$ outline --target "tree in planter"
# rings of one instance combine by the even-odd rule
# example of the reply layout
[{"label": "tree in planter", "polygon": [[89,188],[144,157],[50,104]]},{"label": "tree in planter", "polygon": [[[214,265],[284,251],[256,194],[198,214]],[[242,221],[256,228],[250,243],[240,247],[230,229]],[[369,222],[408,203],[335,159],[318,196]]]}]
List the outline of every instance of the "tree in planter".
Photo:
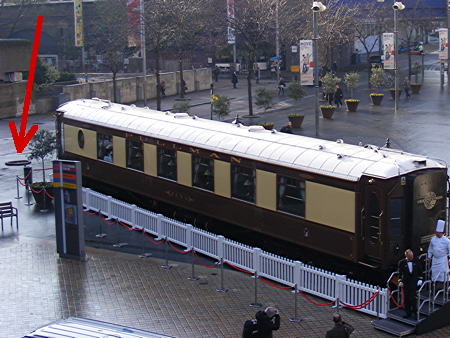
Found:
[{"label": "tree in planter", "polygon": [[336,85],[340,82],[341,82],[341,79],[332,75],[331,73],[327,73],[321,78],[322,84],[322,89],[327,96],[332,94],[334,93],[336,89]]},{"label": "tree in planter", "polygon": [[354,89],[358,87],[360,75],[356,72],[349,72],[344,75],[344,82],[346,86],[350,91],[350,99],[345,100],[347,107],[348,110],[353,112],[356,111],[360,100],[354,99],[353,97],[353,93]]},{"label": "tree in planter", "polygon": [[230,99],[228,96],[222,95],[214,95],[212,99],[213,105],[213,111],[215,115],[217,115],[218,119],[220,120],[224,117],[230,114]]},{"label": "tree in planter", "polygon": [[189,102],[187,101],[178,101],[173,105],[172,112],[177,113],[188,113],[190,108]]},{"label": "tree in planter", "polygon": [[300,84],[299,81],[294,81],[289,84],[287,90],[287,96],[292,99],[296,101],[298,101],[302,99],[305,95],[305,92],[303,88]]},{"label": "tree in planter", "polygon": [[260,88],[256,88],[256,99],[255,104],[259,107],[263,107],[265,112],[266,110],[272,107],[272,101],[275,96],[276,96],[276,92],[275,90],[262,87],[258,87]]},{"label": "tree in planter", "polygon": [[384,72],[383,68],[379,67],[374,67],[373,66],[372,71],[370,78],[370,83],[371,87],[378,91],[375,93],[371,93],[370,96],[374,105],[378,105],[381,104],[382,99],[384,95],[385,94],[379,93],[379,92],[384,85],[385,79]]}]

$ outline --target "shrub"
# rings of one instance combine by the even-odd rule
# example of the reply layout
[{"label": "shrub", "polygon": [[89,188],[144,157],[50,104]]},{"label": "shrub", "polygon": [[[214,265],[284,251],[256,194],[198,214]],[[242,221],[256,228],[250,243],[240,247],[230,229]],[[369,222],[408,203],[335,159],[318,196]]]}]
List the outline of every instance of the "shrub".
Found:
[{"label": "shrub", "polygon": [[59,77],[59,73],[55,67],[47,65],[47,64],[43,62],[38,58],[37,60],[35,74],[35,84],[38,85],[54,83],[58,78]]},{"label": "shrub", "polygon": [[288,113],[288,118],[291,117],[304,117],[304,114],[298,113],[290,113],[289,115]]},{"label": "shrub", "polygon": [[57,82],[75,81],[76,79],[76,78],[75,74],[67,72],[61,72],[60,71],[59,76],[56,81]]},{"label": "shrub", "polygon": [[322,83],[322,88],[324,92],[324,93],[329,94],[334,93],[336,88],[336,85],[342,80],[339,78],[334,76],[330,73],[326,73],[321,79]]},{"label": "shrub", "polygon": [[214,95],[211,99],[213,103],[213,110],[214,114],[218,116],[219,121],[220,120],[225,116],[229,115],[230,111],[230,99],[228,96],[222,95]]},{"label": "shrub", "polygon": [[381,89],[384,85],[384,80],[385,82],[384,76],[384,72],[383,68],[375,67],[373,69],[372,67],[372,72],[370,78],[370,85],[375,89]]},{"label": "shrub", "polygon": [[331,109],[336,107],[333,105],[320,105],[320,108],[323,109]]},{"label": "shrub", "polygon": [[294,81],[289,84],[287,90],[287,96],[290,98],[296,100],[294,101],[298,101],[301,99],[305,96],[305,93],[303,87],[301,86],[299,81]]},{"label": "shrub", "polygon": [[358,87],[359,83],[360,76],[359,73],[355,72],[349,72],[344,75],[344,82],[347,88],[350,89],[350,94],[352,98],[353,96],[353,90]]},{"label": "shrub", "polygon": [[[40,159],[42,163],[42,169],[44,169],[44,160],[48,157],[52,156],[56,148],[56,138],[54,133],[44,129],[39,129],[33,137],[29,145],[30,152],[28,156],[28,160]],[[43,176],[43,181],[45,184],[45,170],[42,170]]]},{"label": "shrub", "polygon": [[263,107],[265,111],[270,108],[272,107],[272,102],[273,98],[277,95],[275,90],[262,87],[258,87],[260,88],[256,88],[256,97],[255,104],[259,107]]},{"label": "shrub", "polygon": [[172,112],[177,113],[188,113],[189,111],[190,106],[188,101],[178,101],[173,105]]}]

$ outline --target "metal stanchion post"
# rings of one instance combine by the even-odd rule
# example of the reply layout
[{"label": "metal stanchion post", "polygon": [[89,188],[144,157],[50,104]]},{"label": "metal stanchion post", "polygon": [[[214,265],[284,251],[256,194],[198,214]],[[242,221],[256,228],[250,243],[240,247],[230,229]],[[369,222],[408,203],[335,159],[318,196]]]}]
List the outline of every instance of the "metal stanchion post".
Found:
[{"label": "metal stanchion post", "polygon": [[292,322],[297,323],[301,321],[297,314],[297,306],[298,308],[297,300],[298,288],[297,284],[295,284],[294,293],[294,317],[290,318],[289,321]]},{"label": "metal stanchion post", "polygon": [[[148,258],[152,256],[152,253],[146,252],[145,251],[145,241],[143,241],[142,248],[142,254],[138,255],[139,258]],[[145,237],[145,231],[143,228],[142,232],[144,237]]]},{"label": "metal stanchion post", "polygon": [[20,196],[19,189],[19,178],[20,177],[16,176],[16,182],[17,196],[16,195],[15,199],[21,199],[22,197]]},{"label": "metal stanchion post", "polygon": [[228,289],[224,288],[224,277],[223,264],[224,266],[223,258],[221,258],[220,261],[221,277],[221,285],[220,289],[216,289],[216,291],[220,293],[224,293],[228,291]]},{"label": "metal stanchion post", "polygon": [[99,233],[94,236],[97,238],[103,238],[107,236],[107,234],[102,232],[102,224],[103,223],[99,222]]},{"label": "metal stanchion post", "polygon": [[252,307],[261,307],[262,305],[262,304],[257,302],[257,281],[259,277],[258,276],[257,272],[255,270],[255,273],[253,277],[255,282],[254,289],[254,302],[249,305]]},{"label": "metal stanchion post", "polygon": [[165,261],[166,259],[165,265],[162,265],[161,268],[167,270],[169,270],[173,267],[169,264],[168,259],[168,245],[167,235],[165,238]]},{"label": "metal stanchion post", "polygon": [[26,190],[27,199],[27,203],[25,203],[26,206],[30,206],[34,204],[30,201],[31,187],[30,189],[29,184],[26,185],[26,189],[25,192]]},{"label": "metal stanchion post", "polygon": [[192,250],[192,275],[190,277],[186,278],[191,281],[196,281],[200,279],[200,278],[195,276],[195,259],[194,254],[195,256],[195,252],[196,251]]}]

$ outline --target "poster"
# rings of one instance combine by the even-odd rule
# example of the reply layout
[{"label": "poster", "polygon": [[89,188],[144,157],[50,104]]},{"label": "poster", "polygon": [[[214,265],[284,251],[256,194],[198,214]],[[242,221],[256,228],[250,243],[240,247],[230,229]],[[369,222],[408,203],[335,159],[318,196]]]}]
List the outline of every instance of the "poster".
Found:
[{"label": "poster", "polygon": [[232,26],[232,22],[235,17],[234,6],[234,0],[227,0],[227,19],[228,23],[227,34],[227,38],[228,44],[235,44],[236,41],[235,36],[235,30]]},{"label": "poster", "polygon": [[74,0],[74,16],[75,38],[75,46],[78,47],[82,47],[84,44],[83,22],[82,1],[83,0]]},{"label": "poster", "polygon": [[448,58],[448,30],[446,29],[441,29],[439,32],[439,59],[442,60],[447,60]]},{"label": "poster", "polygon": [[395,69],[395,59],[394,38],[394,33],[383,33],[383,45],[384,65],[384,69]]},{"label": "poster", "polygon": [[138,47],[141,45],[140,32],[140,0],[127,0],[126,7],[128,22],[129,33],[128,34],[128,47]]},{"label": "poster", "polygon": [[301,76],[300,74],[301,81],[301,85],[313,85],[314,79],[314,73],[313,75],[314,68],[314,64],[312,54],[312,40],[300,40],[300,66]]}]

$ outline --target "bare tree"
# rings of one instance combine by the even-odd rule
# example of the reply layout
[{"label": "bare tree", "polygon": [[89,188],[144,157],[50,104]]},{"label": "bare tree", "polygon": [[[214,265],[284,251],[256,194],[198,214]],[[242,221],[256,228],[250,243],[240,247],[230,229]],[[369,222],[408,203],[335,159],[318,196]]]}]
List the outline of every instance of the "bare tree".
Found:
[{"label": "bare tree", "polygon": [[[0,0],[0,29],[4,32],[9,32],[5,35],[8,39],[15,32],[16,28],[19,23],[24,17],[27,12],[31,10],[34,5],[43,1],[41,0]],[[6,11],[8,9],[15,9],[11,10]]]},{"label": "bare tree", "polygon": [[122,69],[124,61],[124,57],[132,52],[128,46],[128,22],[126,12],[126,4],[124,0],[102,0],[95,3],[95,9],[96,15],[90,28],[90,33],[87,37],[88,44],[94,48],[97,52],[103,56],[103,63],[111,70],[113,77],[113,97],[115,103],[117,100],[117,94],[116,77],[118,72]]}]

